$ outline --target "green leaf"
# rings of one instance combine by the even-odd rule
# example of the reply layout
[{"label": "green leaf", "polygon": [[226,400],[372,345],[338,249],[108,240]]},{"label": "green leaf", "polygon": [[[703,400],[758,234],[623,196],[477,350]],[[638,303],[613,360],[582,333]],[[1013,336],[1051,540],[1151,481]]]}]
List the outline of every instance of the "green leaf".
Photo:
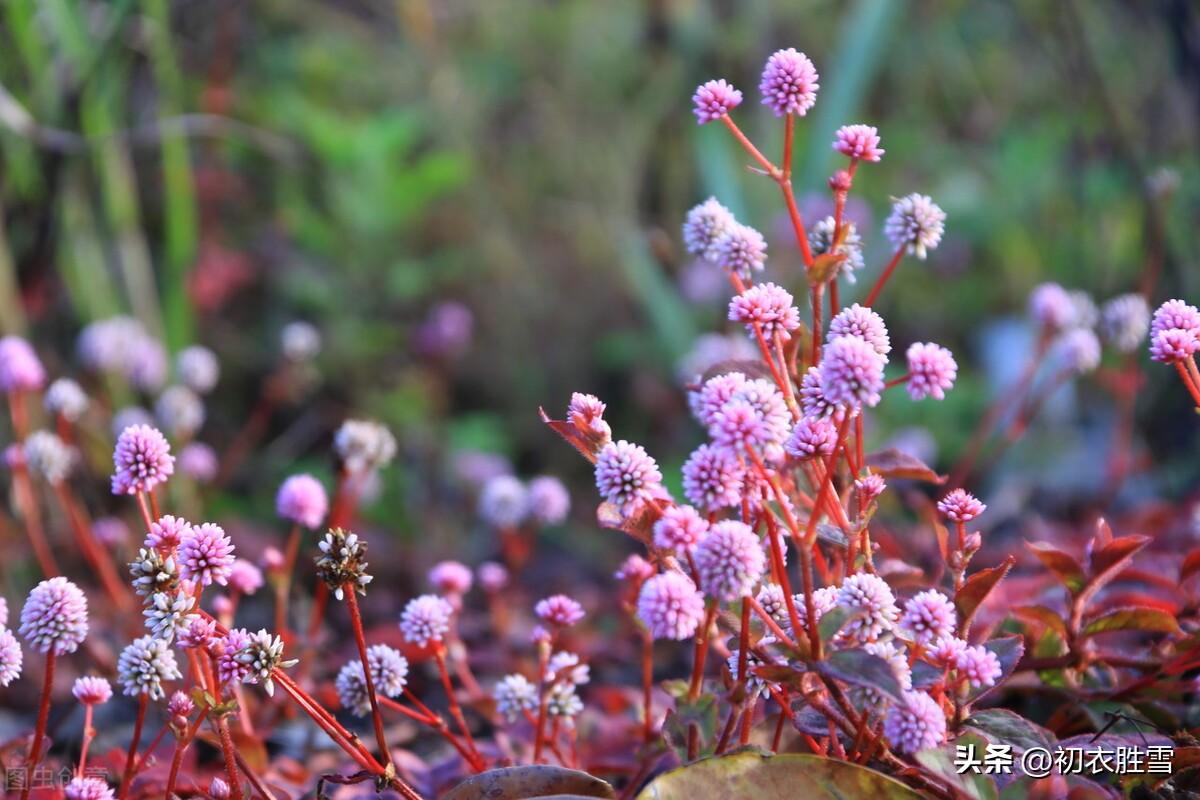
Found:
[{"label": "green leaf", "polygon": [[1084,637],[1108,632],[1133,630],[1164,633],[1182,633],[1177,621],[1172,615],[1160,609],[1148,607],[1128,607],[1111,610],[1093,619],[1086,624],[1082,633]]},{"label": "green leaf", "polygon": [[638,800],[727,800],[731,798],[753,798],[757,800],[840,800],[844,798],[870,798],[874,800],[915,800],[921,796],[901,782],[862,766],[812,755],[766,755],[756,752],[741,752],[732,755],[702,760],[659,776],[638,794]]},{"label": "green leaf", "polygon": [[995,784],[989,776],[972,772],[960,773],[955,764],[956,746],[962,745],[974,748],[975,752],[981,756],[985,752],[987,743],[986,738],[976,733],[967,733],[940,747],[920,751],[916,756],[916,760],[927,769],[939,776],[966,797],[976,800],[996,800],[998,792]]},{"label": "green leaf", "polygon": [[827,658],[816,664],[816,668],[821,674],[848,684],[870,688],[881,692],[894,699],[899,699],[902,693],[902,689],[892,667],[886,660],[859,649],[834,651]]},{"label": "green leaf", "polygon": [[1010,744],[1021,751],[1036,747],[1053,748],[1057,738],[1049,731],[1009,710],[996,708],[977,711],[966,720],[966,725],[981,731],[999,742]]},{"label": "green leaf", "polygon": [[829,642],[841,631],[850,620],[861,614],[849,608],[840,606],[832,609],[820,617],[818,624],[818,634],[823,642]]},{"label": "green leaf", "polygon": [[495,769],[468,777],[443,796],[444,800],[474,800],[481,797],[490,800],[529,800],[533,798],[564,797],[612,798],[616,795],[610,784],[584,772],[551,765],[530,765]]},{"label": "green leaf", "polygon": [[663,725],[663,734],[669,744],[681,761],[687,761],[689,730],[693,724],[699,730],[700,755],[710,755],[715,748],[715,737],[718,718],[718,710],[716,698],[713,694],[703,694],[695,701],[678,700],[675,708],[668,713]]}]

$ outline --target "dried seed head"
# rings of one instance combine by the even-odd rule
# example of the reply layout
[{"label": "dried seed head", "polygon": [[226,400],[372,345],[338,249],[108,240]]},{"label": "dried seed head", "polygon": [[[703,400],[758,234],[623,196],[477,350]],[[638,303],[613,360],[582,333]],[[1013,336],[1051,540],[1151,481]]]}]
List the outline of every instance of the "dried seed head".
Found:
[{"label": "dried seed head", "polygon": [[338,528],[329,531],[318,545],[321,552],[316,561],[319,576],[339,600],[344,599],[344,589],[348,585],[360,594],[365,595],[365,587],[373,579],[365,570],[368,565],[365,559],[367,545],[354,533]]}]

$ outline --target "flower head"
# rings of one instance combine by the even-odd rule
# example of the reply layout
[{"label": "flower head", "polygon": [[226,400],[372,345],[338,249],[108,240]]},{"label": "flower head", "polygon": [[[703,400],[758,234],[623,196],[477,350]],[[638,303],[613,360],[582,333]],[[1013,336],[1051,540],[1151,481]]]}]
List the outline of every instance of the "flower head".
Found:
[{"label": "flower head", "polygon": [[973,687],[991,687],[1001,676],[1003,671],[997,655],[981,645],[977,645],[964,648],[958,652],[955,659],[954,666],[959,675],[966,678]]},{"label": "flower head", "polygon": [[195,710],[195,704],[186,693],[177,690],[171,694],[167,704],[167,712],[171,726],[179,730],[187,726],[188,719]]},{"label": "flower head", "polygon": [[264,585],[264,576],[258,566],[248,560],[239,558],[233,562],[228,578],[229,584],[235,591],[243,595],[251,595]]},{"label": "flower head", "polygon": [[61,417],[69,422],[75,422],[83,415],[89,404],[87,395],[77,382],[68,378],[59,378],[52,382],[46,391],[43,401],[44,406],[49,413]]},{"label": "flower head", "polygon": [[792,295],[781,287],[773,283],[756,284],[730,300],[728,316],[731,321],[744,323],[751,336],[756,336],[755,324],[767,343],[773,342],[777,333],[782,341],[790,341],[791,333],[800,327],[799,311],[794,304]]},{"label": "flower head", "polygon": [[666,509],[653,526],[653,539],[655,546],[665,550],[683,553],[690,551],[697,545],[709,527],[708,523],[692,505],[676,505]]},{"label": "flower head", "polygon": [[715,375],[707,379],[698,390],[692,393],[689,398],[690,408],[697,420],[706,427],[712,424],[713,418],[721,409],[748,380],[743,373],[734,371]]},{"label": "flower head", "polygon": [[181,449],[178,459],[178,465],[182,473],[197,482],[202,484],[211,482],[217,475],[219,466],[217,456],[213,448],[206,444],[199,442],[189,442]]},{"label": "flower head", "polygon": [[574,685],[584,685],[590,681],[590,666],[583,662],[577,654],[566,651],[558,651],[553,653],[547,663],[547,681],[553,683],[568,683]]},{"label": "flower head", "polygon": [[66,443],[55,434],[44,430],[37,430],[28,435],[24,443],[24,453],[26,465],[32,473],[40,476],[52,486],[60,484],[67,478],[75,461],[75,453]]},{"label": "flower head", "polygon": [[0,392],[35,391],[41,389],[46,379],[45,371],[33,348],[26,340],[16,336],[9,335],[0,339]]},{"label": "flower head", "polygon": [[799,460],[804,460],[832,455],[836,446],[837,438],[837,426],[827,418],[802,417],[783,446],[789,455]]},{"label": "flower head", "polygon": [[56,655],[64,655],[75,651],[88,634],[88,604],[84,593],[73,583],[59,576],[42,581],[31,590],[21,611],[19,633],[34,649],[42,653],[52,652]]},{"label": "flower head", "polygon": [[1176,328],[1192,331],[1200,338],[1200,311],[1196,307],[1178,299],[1172,299],[1163,303],[1154,312],[1150,326],[1150,334],[1152,338],[1162,331]]},{"label": "flower head", "polygon": [[85,777],[73,777],[64,788],[64,795],[67,800],[114,800],[115,794],[105,781],[99,778]]},{"label": "flower head", "polygon": [[627,581],[635,585],[639,585],[655,574],[655,566],[649,562],[637,553],[633,553],[626,557],[619,568],[614,572],[613,577],[618,580]]},{"label": "flower head", "polygon": [[760,232],[749,226],[735,222],[722,232],[713,245],[713,261],[730,272],[743,278],[747,278],[754,272],[764,270],[767,253],[767,242]]},{"label": "flower head", "polygon": [[877,575],[860,572],[848,576],[839,588],[837,598],[838,605],[846,608],[859,615],[845,626],[844,633],[848,637],[864,643],[877,639],[883,632],[892,628],[900,616],[891,589],[885,581]]},{"label": "flower head", "polygon": [[654,499],[663,492],[662,481],[663,477],[654,459],[639,445],[621,440],[607,445],[600,451],[595,464],[595,478],[598,490],[605,500],[625,511],[636,502]]},{"label": "flower head", "polygon": [[501,591],[509,584],[509,574],[507,568],[496,562],[483,562],[477,569],[477,575],[481,586],[485,592],[493,593]]},{"label": "flower head", "polygon": [[1062,333],[1054,343],[1054,354],[1063,368],[1077,374],[1082,374],[1092,371],[1099,365],[1101,357],[1101,345],[1095,333],[1087,328],[1075,328]]},{"label": "flower head", "polygon": [[945,212],[926,195],[913,193],[895,201],[890,215],[885,224],[885,234],[896,249],[905,248],[909,254],[916,255],[919,259],[924,260],[928,251],[936,248],[940,242],[944,231]]},{"label": "flower head", "polygon": [[458,561],[449,560],[436,563],[430,570],[427,576],[428,582],[438,592],[446,595],[461,596],[469,591],[473,582],[473,576],[470,568]]},{"label": "flower head", "polygon": [[128,696],[148,695],[152,701],[161,699],[166,695],[161,683],[165,681],[178,680],[182,678],[174,654],[170,649],[167,641],[149,636],[144,636],[135,640],[122,651],[118,661],[118,679],[123,687],[123,693]]},{"label": "flower head", "polygon": [[180,591],[174,594],[159,592],[150,596],[143,612],[146,626],[150,631],[151,636],[169,643],[178,635],[188,630],[198,615],[193,612],[193,599],[185,592]]},{"label": "flower head", "polygon": [[309,474],[298,474],[288,477],[281,485],[276,496],[276,512],[281,518],[310,529],[316,529],[322,524],[328,511],[328,499],[324,486],[316,478]]},{"label": "flower head", "polygon": [[481,518],[491,526],[502,529],[517,527],[525,518],[529,509],[529,502],[526,488],[519,479],[511,475],[505,474],[493,477],[484,484],[479,500],[479,513]]},{"label": "flower head", "polygon": [[694,107],[693,112],[697,118],[698,124],[703,124],[718,120],[726,115],[733,109],[741,104],[743,98],[742,93],[723,79],[708,81],[697,88],[692,98]]},{"label": "flower head", "polygon": [[173,553],[187,536],[191,535],[193,526],[185,519],[169,515],[165,515],[152,524],[145,540],[144,547],[148,549],[154,549],[164,553]]},{"label": "flower head", "polygon": [[133,386],[144,392],[151,393],[161,388],[167,377],[168,365],[168,358],[166,350],[162,343],[148,334],[144,334],[131,344],[128,354],[128,359],[124,366],[126,377]]},{"label": "flower head", "polygon": [[528,512],[532,518],[542,525],[559,525],[565,520],[570,510],[570,496],[566,488],[560,480],[554,476],[544,475],[533,478],[529,483],[527,489]]},{"label": "flower head", "polygon": [[810,367],[805,373],[801,380],[800,393],[800,403],[804,417],[817,418],[825,418],[833,415],[837,409],[837,405],[828,398],[822,385],[821,372],[820,367]]},{"label": "flower head", "polygon": [[841,126],[836,133],[836,138],[832,145],[834,150],[850,158],[873,162],[878,162],[886,151],[879,147],[880,139],[876,127],[861,124]]},{"label": "flower head", "polygon": [[243,628],[232,628],[223,637],[217,636],[210,640],[210,652],[216,659],[218,674],[218,681],[223,685],[241,683],[249,673],[251,668],[249,664],[239,659],[239,655],[250,642],[250,632]]},{"label": "flower head", "polygon": [[1200,338],[1194,330],[1183,328],[1171,328],[1162,330],[1152,335],[1149,351],[1152,360],[1163,363],[1174,363],[1186,361],[1200,349]]},{"label": "flower head", "polygon": [[1036,286],[1030,294],[1028,303],[1030,316],[1044,329],[1052,331],[1060,331],[1072,326],[1075,319],[1075,307],[1070,295],[1060,284],[1048,282]]},{"label": "flower head", "polygon": [[227,800],[231,795],[230,787],[226,781],[218,776],[213,776],[210,781],[208,793],[215,800]]},{"label": "flower head", "polygon": [[782,587],[777,583],[764,582],[760,587],[755,599],[767,614],[778,623],[785,623],[789,616],[786,597]]},{"label": "flower head", "polygon": [[397,448],[396,440],[390,430],[380,423],[366,420],[346,420],[335,434],[334,448],[343,466],[352,474],[361,474],[385,467],[394,458]]},{"label": "flower head", "polygon": [[190,622],[187,628],[177,633],[177,642],[180,647],[187,649],[199,649],[207,651],[211,650],[220,639],[218,635],[215,621],[196,615]]},{"label": "flower head", "polygon": [[881,356],[886,357],[891,351],[890,337],[885,323],[882,317],[872,309],[856,303],[843,309],[830,320],[827,339],[831,342],[840,336],[853,336],[866,342]]},{"label": "flower head", "polygon": [[513,722],[526,712],[534,712],[538,707],[539,702],[537,688],[527,679],[522,675],[514,673],[506,676],[497,683],[493,690],[497,713],[509,722]]},{"label": "flower head", "polygon": [[986,510],[986,506],[971,494],[962,489],[954,489],[937,503],[938,511],[949,520],[956,522],[968,522],[976,518]]},{"label": "flower head", "polygon": [[564,627],[573,625],[582,620],[585,614],[583,607],[578,601],[564,594],[556,594],[538,601],[535,607],[535,613],[543,621],[556,626]]},{"label": "flower head", "polygon": [[192,527],[183,535],[177,551],[180,578],[205,586],[215,583],[222,585],[226,585],[234,560],[234,547],[229,537],[221,527],[213,523],[205,523]]},{"label": "flower head", "polygon": [[926,657],[933,665],[943,668],[953,668],[957,662],[958,656],[969,646],[965,641],[954,636],[948,636],[935,641],[927,652]]},{"label": "flower head", "polygon": [[257,632],[249,635],[247,641],[236,653],[235,659],[248,668],[242,678],[242,682],[254,685],[261,684],[269,696],[274,694],[273,674],[275,670],[289,667],[298,663],[297,659],[284,660],[283,655],[284,643],[280,636],[272,634],[263,628]]},{"label": "flower head", "polygon": [[[391,698],[399,696],[406,686],[409,667],[407,660],[395,649],[384,645],[375,645],[368,649],[367,654],[371,672],[372,684],[378,694]],[[344,665],[336,678],[335,685],[342,706],[358,716],[365,716],[372,711],[362,660],[355,659]]]},{"label": "flower head", "polygon": [[580,433],[588,437],[591,442],[598,447],[608,443],[611,439],[611,428],[603,418],[606,405],[593,395],[575,392],[573,394],[567,410],[567,418],[576,428]]},{"label": "flower head", "polygon": [[815,222],[808,230],[808,240],[811,252],[815,256],[833,253],[844,257],[837,269],[837,275],[844,275],[849,283],[856,283],[855,272],[863,268],[864,264],[863,245],[861,237],[854,223],[846,220],[842,220],[841,231],[842,243],[835,247],[834,236],[837,229],[837,222],[833,216],[828,216]]},{"label": "flower head", "polygon": [[1113,348],[1122,353],[1133,353],[1146,337],[1150,321],[1150,309],[1145,299],[1141,294],[1129,293],[1113,298],[1104,305],[1101,314],[1101,329],[1105,338]]},{"label": "flower head", "polygon": [[154,406],[155,416],[160,425],[177,438],[189,438],[201,428],[205,419],[205,410],[203,402],[199,396],[188,387],[179,385],[166,388],[159,397]]},{"label": "flower head", "polygon": [[957,376],[957,365],[951,351],[935,343],[918,343],[911,344],[906,353],[909,372],[907,389],[913,400],[920,400],[931,396],[938,400],[944,400],[945,391],[952,387]]},{"label": "flower head", "polygon": [[887,485],[885,479],[879,473],[872,473],[861,478],[855,481],[855,487],[861,498],[862,504],[867,504],[875,500],[882,495],[885,490]]},{"label": "flower head", "polygon": [[[814,613],[817,623],[821,620],[823,616],[838,605],[839,588],[835,586],[826,586],[813,591],[812,595],[813,599]],[[802,629],[806,629],[808,625],[807,603],[803,594],[798,593],[793,596],[793,603],[797,611],[798,620]]]},{"label": "flower head", "polygon": [[193,345],[180,351],[176,358],[176,371],[180,381],[191,390],[199,394],[207,394],[215,387],[219,378],[220,366],[217,357],[213,351],[200,345]]},{"label": "flower head", "polygon": [[884,389],[884,367],[886,360],[865,340],[852,336],[840,336],[833,339],[824,350],[819,368],[819,382],[826,402],[856,410],[863,406],[876,406],[881,400],[880,392]]},{"label": "flower head", "polygon": [[158,484],[166,481],[174,472],[174,458],[170,453],[170,446],[161,431],[147,425],[134,425],[124,429],[119,435],[113,456],[115,470],[112,479],[112,493],[118,495],[152,491]]},{"label": "flower head", "polygon": [[709,435],[717,445],[740,450],[745,447],[770,448],[778,451],[791,430],[791,416],[782,395],[773,382],[763,379],[746,380],[712,417],[708,426]]},{"label": "flower head", "polygon": [[667,571],[654,576],[645,581],[639,593],[637,605],[637,616],[655,639],[683,640],[693,637],[705,614],[703,598],[690,578],[678,571]]},{"label": "flower head", "polygon": [[374,578],[365,571],[368,565],[365,559],[367,545],[354,533],[339,528],[328,531],[318,545],[321,554],[316,559],[318,575],[339,600],[344,599],[344,588],[350,586],[352,590],[365,595],[365,587]]},{"label": "flower head", "polygon": [[400,621],[400,627],[406,641],[410,642],[422,647],[431,642],[440,643],[449,630],[453,609],[452,605],[442,597],[430,593],[410,600],[403,610]]},{"label": "flower head", "polygon": [[551,686],[547,698],[547,712],[550,716],[569,719],[576,716],[582,712],[584,707],[582,701],[578,696],[576,686],[570,683],[558,683]]},{"label": "flower head", "polygon": [[155,548],[144,547],[139,550],[134,560],[129,565],[133,588],[138,595],[147,596],[162,592],[173,592],[179,585],[179,572],[174,555],[164,555],[162,551]]},{"label": "flower head", "polygon": [[728,448],[703,443],[691,455],[682,468],[684,494],[691,503],[704,511],[713,511],[740,504],[746,469],[735,451]]},{"label": "flower head", "polygon": [[18,640],[8,628],[0,627],[0,687],[6,687],[20,675],[23,662],[23,655]]},{"label": "flower head", "polygon": [[884,735],[897,751],[907,754],[913,754],[924,749],[935,747],[942,742],[946,734],[946,722],[942,709],[930,695],[919,691],[905,691],[900,701],[889,708],[884,719]]},{"label": "flower head", "polygon": [[311,361],[319,354],[322,346],[321,335],[318,329],[310,323],[303,321],[294,321],[285,325],[280,332],[280,343],[281,351],[285,359],[289,361],[299,363]]},{"label": "flower head", "polygon": [[759,538],[748,525],[734,520],[725,520],[714,524],[696,549],[694,557],[701,587],[706,594],[724,602],[733,602],[751,593],[761,579],[766,566],[764,552]]},{"label": "flower head", "polygon": [[105,678],[90,675],[77,678],[73,684],[72,693],[76,700],[85,705],[95,706],[108,702],[112,695],[111,685]]},{"label": "flower head", "polygon": [[819,75],[810,59],[793,48],[777,51],[769,57],[762,74],[759,89],[763,97],[762,103],[769,106],[777,117],[793,114],[803,117],[814,104],[819,86]]},{"label": "flower head", "polygon": [[932,589],[918,593],[905,604],[904,612],[899,621],[899,627],[911,634],[914,640],[922,644],[928,644],[946,637],[952,637],[956,628],[956,612],[953,603],[942,593]]}]

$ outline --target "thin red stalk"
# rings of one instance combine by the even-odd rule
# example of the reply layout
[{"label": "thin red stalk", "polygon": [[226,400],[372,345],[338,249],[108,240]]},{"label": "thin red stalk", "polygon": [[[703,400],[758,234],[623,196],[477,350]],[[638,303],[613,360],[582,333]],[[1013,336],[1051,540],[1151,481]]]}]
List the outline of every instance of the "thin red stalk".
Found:
[{"label": "thin red stalk", "polygon": [[353,631],[363,668],[368,697],[372,712],[373,724],[382,763],[386,765],[392,764],[392,757],[387,743],[373,678],[371,672],[361,616],[355,592],[355,585],[348,584],[342,588],[351,618]]},{"label": "thin red stalk", "polygon": [[143,769],[147,760],[158,746],[165,735],[170,728],[168,723],[164,723],[154,737],[151,742],[140,755],[135,765],[134,771],[135,775]]},{"label": "thin red stalk", "polygon": [[1181,379],[1191,395],[1195,405],[1200,409],[1200,387],[1190,374],[1190,370],[1195,370],[1194,362],[1189,360],[1189,366],[1177,361],[1174,365]]},{"label": "thin red stalk", "polygon": [[654,727],[652,709],[653,655],[653,638],[646,629],[641,629],[642,642],[641,665],[643,716],[643,739],[648,743],[654,739]]},{"label": "thin red stalk", "polygon": [[897,249],[881,274],[868,296],[864,304],[867,307],[872,307],[877,299],[880,293],[902,259],[906,249],[903,246]]},{"label": "thin red stalk", "polygon": [[730,117],[726,114],[721,120],[737,141],[756,162],[775,180],[779,180],[782,175],[781,171],[755,147]]},{"label": "thin red stalk", "polygon": [[234,800],[243,800],[243,794],[240,777],[239,777],[232,738],[228,725],[224,717],[217,717],[214,721],[218,731],[228,784]]},{"label": "thin red stalk", "polygon": [[43,575],[46,579],[60,575],[60,570],[47,539],[42,522],[40,509],[27,468],[21,464],[13,469],[13,479],[15,498],[28,534],[33,552]]},{"label": "thin red stalk", "polygon": [[539,650],[538,683],[539,695],[538,711],[534,727],[534,749],[533,760],[535,764],[540,763],[545,742],[544,731],[548,710],[548,700],[545,681],[549,651],[548,646],[540,645]]},{"label": "thin red stalk", "polygon": [[139,490],[136,494],[137,503],[145,525],[147,530],[151,528],[155,519],[149,507],[144,493]]},{"label": "thin red stalk", "polygon": [[138,704],[138,708],[133,732],[127,753],[125,766],[118,794],[118,800],[123,800],[127,795],[135,770],[135,759],[142,735],[148,704],[148,695],[140,694]]},{"label": "thin red stalk", "polygon": [[[45,668],[34,737],[26,768],[26,776],[32,776],[41,757],[43,740],[45,734],[47,723],[54,676],[56,655],[52,647],[46,654]],[[27,800],[30,792],[32,781],[27,779],[22,790],[21,800]]]},{"label": "thin red stalk", "polygon": [[892,380],[885,382],[885,389],[892,388],[908,382],[911,377],[911,373],[905,373],[905,374]]},{"label": "thin red stalk", "polygon": [[762,607],[755,597],[747,596],[745,599],[749,607],[761,620],[775,638],[786,647],[795,647],[796,643]]},{"label": "thin red stalk", "polygon": [[451,678],[446,666],[444,649],[440,646],[434,650],[435,660],[443,687],[447,697],[450,712],[463,735],[465,742],[472,752],[478,755],[478,749],[475,743],[454,690]]},{"label": "thin red stalk", "polygon": [[812,320],[812,340],[811,363],[815,365],[820,362],[821,354],[822,330],[823,284],[813,285],[810,291],[810,300]]},{"label": "thin red stalk", "polygon": [[92,703],[85,704],[85,715],[83,725],[83,731],[80,755],[77,770],[77,775],[82,777],[85,773],[88,750],[91,742],[95,736],[95,731],[92,725],[94,707]]},{"label": "thin red stalk", "polygon": [[198,716],[196,720],[182,738],[177,739],[175,750],[173,755],[164,796],[164,800],[171,800],[181,764],[186,751],[194,739],[196,732],[208,715],[208,709],[204,709]]},{"label": "thin red stalk", "polygon": [[52,484],[52,488],[69,522],[78,545],[89,565],[99,577],[100,581],[113,604],[125,610],[131,606],[132,596],[118,575],[110,554],[98,545],[79,503],[75,499],[68,485],[62,481]]}]

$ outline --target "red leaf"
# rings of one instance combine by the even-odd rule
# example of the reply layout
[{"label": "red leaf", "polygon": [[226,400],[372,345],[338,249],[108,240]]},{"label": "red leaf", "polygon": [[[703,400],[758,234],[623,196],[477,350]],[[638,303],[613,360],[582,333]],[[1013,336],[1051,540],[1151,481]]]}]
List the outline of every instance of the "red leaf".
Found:
[{"label": "red leaf", "polygon": [[546,424],[592,463],[596,462],[596,455],[591,444],[580,434],[575,426],[569,422],[551,419],[546,413],[543,408],[539,407],[539,415],[542,421]]},{"label": "red leaf", "polygon": [[1085,584],[1086,580],[1083,569],[1075,558],[1047,543],[1041,542],[1026,542],[1026,547],[1038,557],[1041,562],[1055,574],[1064,585],[1073,593],[1078,592]]},{"label": "red leaf", "polygon": [[1132,630],[1165,633],[1182,633],[1174,616],[1159,609],[1146,607],[1129,607],[1109,611],[1089,621],[1082,631],[1082,636],[1089,636],[1107,632]]},{"label": "red leaf", "polygon": [[1180,569],[1179,582],[1180,584],[1200,571],[1200,548],[1195,548],[1186,555]]},{"label": "red leaf", "polygon": [[1017,607],[1012,610],[1015,615],[1022,618],[1036,621],[1049,628],[1058,632],[1064,639],[1067,635],[1066,622],[1062,615],[1044,606],[1038,605]]},{"label": "red leaf", "polygon": [[916,480],[940,485],[947,480],[946,476],[940,475],[920,460],[911,455],[894,448],[890,448],[879,452],[868,454],[865,460],[867,465],[871,467],[873,472],[877,473],[887,478]]},{"label": "red leaf", "polygon": [[955,596],[955,604],[961,616],[960,627],[966,629],[979,608],[998,583],[1012,568],[1015,563],[1015,558],[1009,555],[1003,563],[995,567],[981,570],[970,576]]},{"label": "red leaf", "polygon": [[658,515],[656,510],[646,504],[639,504],[637,508],[628,515],[622,514],[615,505],[608,502],[602,502],[597,508],[597,522],[602,527],[622,531],[648,546],[652,546],[652,526]]},{"label": "red leaf", "polygon": [[1080,592],[1075,601],[1085,609],[1091,598],[1106,585],[1116,578],[1131,561],[1134,555],[1149,543],[1149,537],[1138,535],[1132,535],[1113,539],[1110,543],[1098,550],[1093,551],[1090,559],[1092,575],[1085,588]]}]

